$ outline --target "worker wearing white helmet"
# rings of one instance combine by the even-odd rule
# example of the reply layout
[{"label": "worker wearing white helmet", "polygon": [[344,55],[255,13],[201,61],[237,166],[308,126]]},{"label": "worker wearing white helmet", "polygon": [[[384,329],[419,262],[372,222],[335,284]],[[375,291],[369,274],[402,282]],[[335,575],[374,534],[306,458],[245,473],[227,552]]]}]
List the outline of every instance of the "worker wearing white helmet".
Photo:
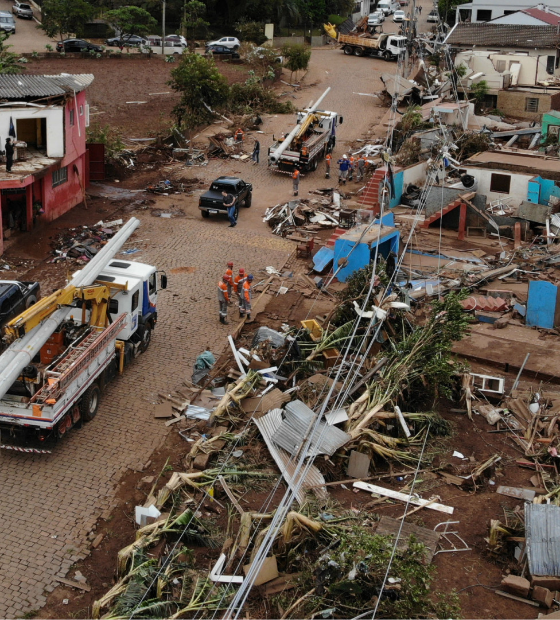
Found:
[{"label": "worker wearing white helmet", "polygon": [[348,176],[348,172],[350,167],[350,162],[347,155],[345,153],[342,158],[343,159],[338,160],[339,170],[339,183],[345,184]]}]

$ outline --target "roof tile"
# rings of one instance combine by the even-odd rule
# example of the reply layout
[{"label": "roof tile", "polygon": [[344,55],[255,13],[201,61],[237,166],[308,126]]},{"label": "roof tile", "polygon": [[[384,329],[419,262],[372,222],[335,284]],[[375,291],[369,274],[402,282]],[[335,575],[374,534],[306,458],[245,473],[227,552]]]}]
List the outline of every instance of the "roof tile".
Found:
[{"label": "roof tile", "polygon": [[457,25],[447,40],[450,45],[461,46],[481,46],[531,48],[556,48],[560,42],[560,36],[556,26],[533,26],[486,23],[462,23]]}]

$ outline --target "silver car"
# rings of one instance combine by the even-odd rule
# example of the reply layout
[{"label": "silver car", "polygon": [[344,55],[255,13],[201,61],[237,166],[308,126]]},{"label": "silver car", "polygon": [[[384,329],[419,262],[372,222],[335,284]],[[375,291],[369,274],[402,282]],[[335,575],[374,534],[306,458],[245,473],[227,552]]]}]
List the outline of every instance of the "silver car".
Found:
[{"label": "silver car", "polygon": [[2,11],[0,13],[0,31],[7,32],[11,34],[16,34],[16,25],[13,17],[11,13]]},{"label": "silver car", "polygon": [[12,12],[17,18],[33,19],[33,10],[29,3],[20,2],[16,0],[13,5]]}]

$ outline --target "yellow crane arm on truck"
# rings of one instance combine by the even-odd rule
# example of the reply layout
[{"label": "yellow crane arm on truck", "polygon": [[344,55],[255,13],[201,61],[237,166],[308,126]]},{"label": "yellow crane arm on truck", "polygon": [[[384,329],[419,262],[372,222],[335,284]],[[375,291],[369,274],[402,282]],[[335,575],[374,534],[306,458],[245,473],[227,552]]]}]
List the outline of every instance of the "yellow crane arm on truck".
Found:
[{"label": "yellow crane arm on truck", "polygon": [[85,322],[86,302],[91,302],[90,326],[105,327],[108,322],[108,304],[111,297],[111,289],[127,290],[127,285],[120,285],[113,283],[100,282],[91,286],[83,287],[68,286],[53,293],[47,297],[43,298],[6,324],[4,328],[4,341],[9,344],[22,337],[36,327],[58,309],[64,306],[69,306],[76,299],[83,301],[82,314],[82,322]]},{"label": "yellow crane arm on truck", "polygon": [[335,26],[329,23],[328,24],[324,24],[324,29],[328,35],[332,38],[336,40],[338,40],[338,35]]}]

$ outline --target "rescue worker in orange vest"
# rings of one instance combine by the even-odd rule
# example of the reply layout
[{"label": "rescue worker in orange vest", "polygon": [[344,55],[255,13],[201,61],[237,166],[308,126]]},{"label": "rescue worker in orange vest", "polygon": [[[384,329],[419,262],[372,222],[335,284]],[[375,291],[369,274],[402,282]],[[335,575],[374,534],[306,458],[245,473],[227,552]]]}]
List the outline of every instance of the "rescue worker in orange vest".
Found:
[{"label": "rescue worker in orange vest", "polygon": [[238,301],[240,316],[242,316],[242,311],[243,305],[242,301],[243,297],[243,286],[246,280],[245,272],[243,268],[239,268],[239,274],[235,278],[234,283],[235,291],[238,297]]},{"label": "rescue worker in orange vest", "polygon": [[227,307],[229,302],[228,287],[230,280],[228,276],[224,275],[221,280],[218,284],[218,294],[219,308],[220,322],[223,324],[230,324],[227,320]]},{"label": "rescue worker in orange vest", "polygon": [[355,158],[351,155],[349,160],[348,179],[348,180],[352,181],[353,179],[353,174],[355,166]]},{"label": "rescue worker in orange vest", "polygon": [[242,297],[243,301],[243,306],[242,311],[240,308],[240,316],[246,315],[247,319],[251,319],[251,313],[252,309],[251,305],[252,295],[252,289],[251,291],[252,282],[254,278],[252,274],[249,274],[246,280],[243,285]]},{"label": "rescue worker in orange vest", "polygon": [[330,173],[332,157],[330,153],[328,153],[325,158],[325,163],[326,167],[325,174],[325,178],[330,178]]},{"label": "rescue worker in orange vest", "polygon": [[243,142],[244,137],[244,133],[242,129],[240,128],[239,127],[235,133],[235,141],[238,142]]},{"label": "rescue worker in orange vest", "polygon": [[298,196],[299,188],[300,173],[299,169],[295,168],[293,174],[292,173],[293,184],[293,188],[294,196]]},{"label": "rescue worker in orange vest", "polygon": [[234,263],[232,262],[228,262],[227,265],[227,269],[225,275],[229,277],[228,284],[228,294],[230,299],[229,301],[231,305],[232,294],[233,280],[234,278],[233,273],[233,269]]}]

